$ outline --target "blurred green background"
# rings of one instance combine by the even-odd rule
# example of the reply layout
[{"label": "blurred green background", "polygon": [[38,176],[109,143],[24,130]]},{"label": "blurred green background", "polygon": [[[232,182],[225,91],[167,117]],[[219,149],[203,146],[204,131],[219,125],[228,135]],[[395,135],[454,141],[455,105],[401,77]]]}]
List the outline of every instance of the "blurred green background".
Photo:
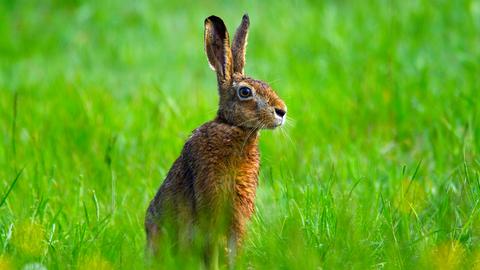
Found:
[{"label": "blurred green background", "polygon": [[[144,269],[144,212],[192,129],[214,117],[218,102],[215,74],[209,69],[203,49],[203,20],[214,13],[224,19],[232,35],[244,12],[248,12],[251,20],[246,73],[271,84],[288,105],[290,117],[282,130],[261,132],[262,163],[256,213],[249,227],[248,237],[236,266],[241,269],[480,269],[480,97],[480,1],[349,1],[93,1],[72,0],[20,1],[2,0],[0,4],[0,255],[0,270],[42,265],[50,269]],[[186,262],[172,259],[164,263],[166,268],[198,268],[199,257]]]}]

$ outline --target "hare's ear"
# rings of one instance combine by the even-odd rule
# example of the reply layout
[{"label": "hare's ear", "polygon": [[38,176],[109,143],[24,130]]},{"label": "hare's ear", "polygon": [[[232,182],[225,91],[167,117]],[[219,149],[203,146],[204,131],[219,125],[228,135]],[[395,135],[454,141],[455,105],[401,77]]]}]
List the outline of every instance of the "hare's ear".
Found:
[{"label": "hare's ear", "polygon": [[248,14],[243,14],[242,21],[235,34],[232,44],[233,63],[234,65],[234,73],[239,73],[244,74],[245,58],[246,49],[247,43],[248,33],[249,23],[250,25]]},{"label": "hare's ear", "polygon": [[214,16],[209,16],[205,21],[205,31],[204,35],[205,43],[205,49],[211,68],[216,71],[218,80],[223,85],[232,83],[232,55],[229,40],[229,36],[225,25],[221,18]]}]

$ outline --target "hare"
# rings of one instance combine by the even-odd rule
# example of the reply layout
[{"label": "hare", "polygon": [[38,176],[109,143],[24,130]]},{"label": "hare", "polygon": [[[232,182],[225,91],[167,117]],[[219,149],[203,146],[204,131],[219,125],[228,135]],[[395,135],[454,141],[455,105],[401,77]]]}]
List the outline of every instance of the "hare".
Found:
[{"label": "hare", "polygon": [[206,18],[204,24],[205,30],[204,35],[205,49],[210,67],[216,72],[218,84],[219,100],[219,108],[215,119],[195,129],[185,144],[180,155],[173,164],[166,178],[148,207],[145,220],[148,250],[157,255],[161,252],[161,241],[165,234],[174,231],[175,236],[169,235],[177,243],[189,244],[194,237],[203,239],[202,249],[207,265],[216,265],[218,258],[218,249],[221,239],[227,240],[228,245],[223,247],[229,251],[229,258],[233,259],[245,233],[246,223],[254,213],[254,201],[258,184],[259,162],[258,137],[260,129],[273,129],[280,126],[284,123],[287,111],[286,105],[267,83],[246,76],[244,72],[246,48],[249,24],[249,17],[245,13],[230,46],[229,35],[222,19],[216,16]]}]

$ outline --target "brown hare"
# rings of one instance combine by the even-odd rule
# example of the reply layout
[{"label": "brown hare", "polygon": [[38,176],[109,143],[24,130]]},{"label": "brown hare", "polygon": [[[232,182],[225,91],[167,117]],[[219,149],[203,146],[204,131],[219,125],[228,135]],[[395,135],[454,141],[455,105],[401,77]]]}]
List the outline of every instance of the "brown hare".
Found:
[{"label": "brown hare", "polygon": [[224,248],[229,251],[229,259],[233,258],[245,232],[246,223],[254,211],[254,201],[258,182],[259,162],[258,139],[261,128],[273,129],[280,126],[284,123],[287,111],[285,104],[267,83],[247,77],[244,73],[245,57],[249,23],[249,17],[245,14],[236,32],[231,45],[226,27],[221,18],[214,16],[207,17],[204,24],[205,28],[204,37],[205,49],[210,66],[216,72],[219,92],[219,108],[215,119],[204,124],[195,130],[185,144],[179,157],[172,166],[166,178],[148,207],[145,222],[148,250],[154,254],[159,255],[162,240],[167,232],[176,234],[167,236],[180,244],[190,244],[194,239],[203,238],[201,248],[208,266],[217,264],[220,241],[228,243]]}]

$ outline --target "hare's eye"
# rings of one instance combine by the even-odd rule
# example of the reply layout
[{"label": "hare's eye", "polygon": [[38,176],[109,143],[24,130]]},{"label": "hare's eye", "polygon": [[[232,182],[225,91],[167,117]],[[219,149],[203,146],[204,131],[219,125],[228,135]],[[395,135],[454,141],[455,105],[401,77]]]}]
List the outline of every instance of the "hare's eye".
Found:
[{"label": "hare's eye", "polygon": [[240,87],[238,90],[238,95],[240,98],[241,99],[247,99],[252,96],[252,90],[250,88],[246,87]]}]

